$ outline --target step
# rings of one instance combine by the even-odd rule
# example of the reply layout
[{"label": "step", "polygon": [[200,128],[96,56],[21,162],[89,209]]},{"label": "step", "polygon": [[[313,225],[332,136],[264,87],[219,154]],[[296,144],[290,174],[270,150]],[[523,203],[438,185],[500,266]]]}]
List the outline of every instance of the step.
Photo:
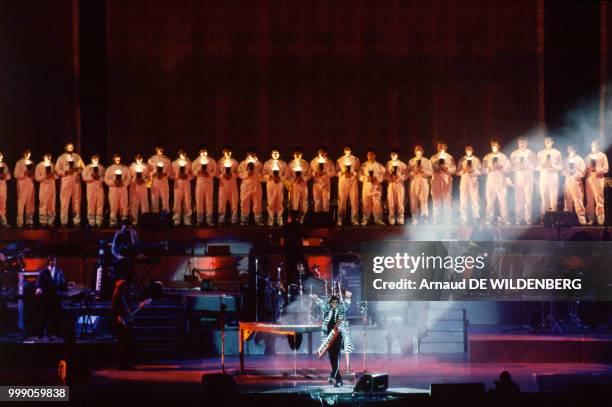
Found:
[{"label": "step", "polygon": [[134,326],[133,328],[135,336],[153,334],[153,336],[176,336],[176,327],[172,326]]},{"label": "step", "polygon": [[428,331],[425,336],[421,337],[421,343],[430,343],[453,342],[459,342],[463,343],[465,339],[464,332],[458,331]]},{"label": "step", "polygon": [[134,341],[137,347],[143,349],[157,348],[174,349],[176,346],[176,341],[172,338],[134,338]]},{"label": "step", "polygon": [[140,315],[135,317],[133,325],[136,327],[177,327],[181,320],[175,317],[169,316],[142,316]]},{"label": "step", "polygon": [[464,353],[465,348],[463,342],[455,342],[437,343],[421,343],[419,347],[419,353],[424,354],[449,354]]},{"label": "step", "polygon": [[438,320],[436,321],[427,321],[427,327],[428,331],[459,331],[463,332],[465,328],[464,320]]},{"label": "step", "polygon": [[170,316],[176,318],[184,313],[184,309],[173,305],[168,305],[166,306],[155,306],[157,307],[146,306],[139,311],[136,315],[135,318],[146,316]]},{"label": "step", "polygon": [[463,321],[464,315],[463,309],[433,309],[429,308],[427,315],[427,319],[430,321],[435,320],[459,320]]},{"label": "step", "polygon": [[172,354],[176,353],[176,348],[142,348],[138,350],[138,352],[143,353],[149,354],[158,353],[165,353],[163,354],[172,353]]},{"label": "step", "polygon": [[158,349],[145,349],[147,350],[142,349],[137,353],[138,359],[144,361],[155,361],[172,359],[176,359],[177,355],[176,350],[174,349],[156,348]]}]

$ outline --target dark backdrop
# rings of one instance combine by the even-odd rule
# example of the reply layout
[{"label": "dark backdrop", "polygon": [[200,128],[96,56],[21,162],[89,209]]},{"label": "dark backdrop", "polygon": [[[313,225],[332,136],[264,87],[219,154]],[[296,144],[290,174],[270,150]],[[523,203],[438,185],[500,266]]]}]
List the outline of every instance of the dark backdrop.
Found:
[{"label": "dark backdrop", "polygon": [[[194,156],[197,145],[206,141],[218,157],[221,145],[232,143],[240,156],[248,145],[255,144],[265,156],[271,144],[280,144],[286,155],[294,144],[302,144],[310,158],[318,144],[327,143],[336,157],[345,141],[353,142],[360,157],[369,144],[384,152],[397,145],[407,154],[419,142],[432,154],[436,138],[446,139],[456,156],[469,141],[482,152],[489,138],[496,135],[505,143],[538,125],[537,66],[537,2],[432,1],[341,1],[337,2],[137,0],[91,0],[19,1],[0,0],[0,149],[12,167],[24,145],[32,147],[36,160],[48,149],[58,154],[67,140],[75,140],[86,157],[97,151],[106,159],[117,149],[130,157],[137,150],[151,151],[153,143],[161,139],[173,151],[184,143]],[[563,128],[566,112],[582,100],[596,94],[599,82],[599,2],[553,2],[545,4],[545,82],[546,120],[550,129]],[[10,188],[9,209],[14,210],[14,183]]]},{"label": "dark backdrop", "polygon": [[154,141],[164,139],[173,151],[181,143],[194,150],[200,142],[207,142],[215,151],[228,142],[242,151],[250,143],[264,150],[276,143],[287,150],[300,143],[310,155],[319,143],[329,144],[336,156],[346,140],[353,143],[361,155],[369,144],[386,152],[394,145],[410,151],[415,143],[422,143],[431,154],[435,137],[448,140],[451,150],[461,149],[467,141],[482,145],[495,134],[506,140],[537,125],[536,3],[524,2],[389,1],[309,2],[263,1],[259,2],[135,1],[108,0],[108,106],[109,150],[132,152],[143,147],[150,150]]},{"label": "dark backdrop", "polygon": [[75,73],[73,62],[72,9],[70,0],[38,1],[6,1],[0,1],[0,150],[4,153],[6,161],[13,166],[24,146],[31,146],[35,160],[41,160],[43,152],[50,151],[56,154],[63,140],[69,137],[74,137],[76,128]]}]

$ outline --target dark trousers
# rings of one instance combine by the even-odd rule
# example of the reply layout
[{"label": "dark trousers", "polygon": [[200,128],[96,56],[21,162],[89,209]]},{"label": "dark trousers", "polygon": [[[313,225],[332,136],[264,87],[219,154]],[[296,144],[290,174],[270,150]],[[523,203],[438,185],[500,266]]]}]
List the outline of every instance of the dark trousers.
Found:
[{"label": "dark trousers", "polygon": [[46,335],[63,336],[61,328],[61,314],[62,306],[61,297],[54,295],[43,295],[40,302],[41,323],[40,328],[41,330],[40,335]]},{"label": "dark trousers", "polygon": [[132,367],[133,363],[133,330],[131,326],[125,327],[121,324],[115,322],[115,326],[117,335],[117,366],[119,369],[124,368],[128,368]]},{"label": "dark trousers", "polygon": [[340,334],[332,344],[328,350],[328,353],[331,366],[331,372],[330,377],[338,381],[342,380],[340,372],[340,360],[342,341],[342,337]]}]

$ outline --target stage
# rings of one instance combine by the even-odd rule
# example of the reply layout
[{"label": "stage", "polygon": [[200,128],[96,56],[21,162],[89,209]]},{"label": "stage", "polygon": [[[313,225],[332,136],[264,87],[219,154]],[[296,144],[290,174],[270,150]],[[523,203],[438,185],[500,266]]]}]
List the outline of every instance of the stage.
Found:
[{"label": "stage", "polygon": [[[428,398],[432,384],[475,383],[484,383],[486,389],[493,387],[493,382],[504,369],[510,371],[514,380],[524,393],[547,392],[568,392],[573,384],[612,384],[612,364],[589,363],[474,363],[461,358],[411,355],[403,357],[376,357],[367,362],[368,372],[388,373],[389,377],[389,392]],[[129,388],[131,394],[147,394],[146,400],[168,399],[172,394],[185,400],[200,397],[202,389],[202,375],[220,373],[220,360],[215,358],[193,360],[167,361],[137,365],[135,371],[121,371],[102,366],[92,366],[89,377],[75,378],[70,388],[73,401],[85,396],[97,402],[110,401],[113,394]],[[243,375],[239,374],[239,360],[236,356],[226,358],[225,372],[233,376],[239,393],[246,396],[254,393],[305,396],[312,398],[351,394],[355,380],[345,380],[343,388],[335,388],[322,379],[313,378],[318,374],[322,376],[328,373],[327,361],[299,355],[300,372],[307,373],[296,378],[290,376],[294,365],[290,356],[260,356],[253,358],[249,371]],[[0,382],[14,384],[30,384],[34,377],[37,384],[57,384],[55,367],[43,368],[24,368],[2,372]],[[359,377],[362,370],[360,354],[352,355],[354,366],[350,369]]]}]

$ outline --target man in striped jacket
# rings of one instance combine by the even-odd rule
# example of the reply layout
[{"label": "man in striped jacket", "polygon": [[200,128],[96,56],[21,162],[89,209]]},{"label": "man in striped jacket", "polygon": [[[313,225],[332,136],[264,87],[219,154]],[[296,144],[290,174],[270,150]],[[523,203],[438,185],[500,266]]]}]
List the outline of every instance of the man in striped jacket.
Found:
[{"label": "man in striped jacket", "polygon": [[323,318],[321,330],[321,340],[324,341],[338,321],[339,323],[340,336],[331,344],[328,350],[329,358],[331,366],[331,373],[328,381],[331,385],[335,379],[335,387],[339,387],[343,385],[340,370],[340,352],[342,348],[346,354],[354,351],[354,347],[351,339],[347,314],[350,303],[351,293],[347,290],[344,301],[340,301],[339,297],[335,295],[331,296],[328,304],[324,304],[323,301],[315,297],[315,301],[322,308],[323,314]]}]

